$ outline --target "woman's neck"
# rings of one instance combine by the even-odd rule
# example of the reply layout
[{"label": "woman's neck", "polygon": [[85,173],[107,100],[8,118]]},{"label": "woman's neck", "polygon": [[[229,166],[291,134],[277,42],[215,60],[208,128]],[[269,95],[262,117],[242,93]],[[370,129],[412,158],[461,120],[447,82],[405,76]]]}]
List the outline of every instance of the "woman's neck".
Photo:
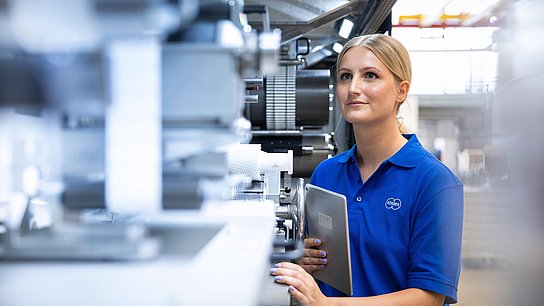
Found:
[{"label": "woman's neck", "polygon": [[366,126],[354,126],[355,139],[357,144],[357,162],[363,173],[364,169],[371,173],[385,160],[389,158],[399,151],[407,141],[400,132],[395,121],[394,125],[389,123],[389,126],[376,126],[372,127]]}]

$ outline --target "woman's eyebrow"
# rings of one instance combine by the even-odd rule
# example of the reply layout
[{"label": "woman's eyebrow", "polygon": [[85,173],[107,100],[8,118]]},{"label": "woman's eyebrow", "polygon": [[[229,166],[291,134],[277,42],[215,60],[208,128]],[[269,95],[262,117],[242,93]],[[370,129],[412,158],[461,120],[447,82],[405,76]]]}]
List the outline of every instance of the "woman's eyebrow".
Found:
[{"label": "woman's eyebrow", "polygon": [[378,67],[374,66],[368,66],[364,67],[360,70],[375,70],[379,71],[380,69]]},{"label": "woman's eyebrow", "polygon": [[[366,71],[370,70],[381,71],[378,67],[374,66],[366,66],[355,70],[360,71]],[[352,71],[352,69],[345,67],[340,67],[338,70],[339,72],[344,70],[348,71]]]}]

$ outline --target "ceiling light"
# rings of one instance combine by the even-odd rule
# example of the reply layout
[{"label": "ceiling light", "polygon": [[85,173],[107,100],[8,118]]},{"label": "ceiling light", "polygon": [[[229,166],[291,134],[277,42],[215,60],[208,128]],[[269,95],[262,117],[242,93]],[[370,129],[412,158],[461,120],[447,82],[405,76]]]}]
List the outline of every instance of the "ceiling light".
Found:
[{"label": "ceiling light", "polygon": [[343,19],[338,33],[340,37],[347,39],[350,35],[353,28],[354,24],[351,20],[345,19]]},{"label": "ceiling light", "polygon": [[341,52],[343,48],[342,44],[341,44],[337,42],[335,43],[334,43],[332,48],[336,53],[340,53]]}]

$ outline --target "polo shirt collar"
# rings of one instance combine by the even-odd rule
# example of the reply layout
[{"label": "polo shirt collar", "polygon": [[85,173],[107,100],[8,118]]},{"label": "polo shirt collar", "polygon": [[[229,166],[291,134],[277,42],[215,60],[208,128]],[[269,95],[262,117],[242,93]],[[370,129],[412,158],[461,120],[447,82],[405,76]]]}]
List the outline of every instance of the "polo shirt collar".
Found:
[{"label": "polo shirt collar", "polygon": [[350,160],[356,161],[356,154],[355,156],[357,145],[355,144],[350,150],[346,151],[346,154],[341,155],[339,159],[339,162],[343,163],[347,163]]},{"label": "polo shirt collar", "polygon": [[[400,150],[387,160],[388,161],[395,165],[407,168],[412,168],[416,166],[426,153],[425,149],[422,147],[415,134],[404,134],[404,136],[408,141]],[[348,162],[350,160],[356,161],[356,153],[357,145],[354,145],[350,150],[340,157],[339,162],[344,163]]]},{"label": "polo shirt collar", "polygon": [[402,134],[408,141],[398,152],[388,159],[388,161],[398,166],[408,168],[412,168],[416,166],[425,155],[427,153],[418,140],[415,134]]}]

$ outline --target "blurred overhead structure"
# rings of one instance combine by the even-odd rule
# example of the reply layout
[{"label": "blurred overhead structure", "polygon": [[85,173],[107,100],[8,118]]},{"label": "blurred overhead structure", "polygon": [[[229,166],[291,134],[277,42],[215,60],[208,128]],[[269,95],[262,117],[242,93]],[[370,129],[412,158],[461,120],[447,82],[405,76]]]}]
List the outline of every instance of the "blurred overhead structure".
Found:
[{"label": "blurred overhead structure", "polygon": [[[271,28],[278,28],[282,30],[282,42],[287,43],[303,36],[311,40],[313,46],[330,46],[340,38],[338,31],[343,18],[348,18],[354,22],[354,27],[351,33],[351,37],[363,34],[374,33],[378,31],[384,21],[390,13],[392,8],[396,1],[392,0],[381,1],[375,0],[357,0],[353,1],[337,0],[319,0],[315,1],[295,0],[277,0],[273,1],[263,0],[247,0],[245,5],[266,5],[268,9]],[[257,16],[249,16],[248,20],[254,28],[262,28],[262,20]]]},{"label": "blurred overhead structure", "polygon": [[400,2],[395,7],[393,11],[393,26],[398,27],[437,28],[456,27],[495,27],[499,26],[502,20],[501,16],[506,7],[507,1],[503,0],[487,0],[481,1],[459,0],[448,0],[430,1],[424,5],[421,5],[421,1],[415,1],[409,0]]}]

